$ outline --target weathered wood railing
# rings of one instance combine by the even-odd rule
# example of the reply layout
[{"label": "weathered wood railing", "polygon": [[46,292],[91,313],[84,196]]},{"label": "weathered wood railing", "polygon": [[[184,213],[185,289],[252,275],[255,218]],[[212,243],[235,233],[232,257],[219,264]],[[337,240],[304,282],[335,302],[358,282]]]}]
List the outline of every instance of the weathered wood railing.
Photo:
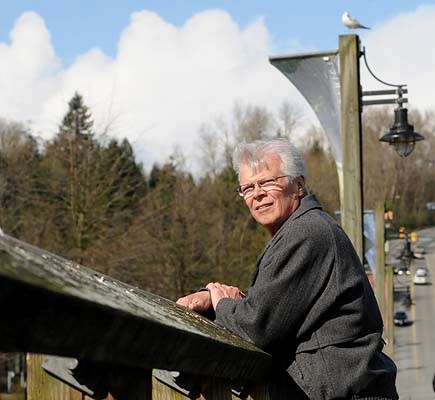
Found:
[{"label": "weathered wood railing", "polygon": [[[134,399],[174,399],[178,398],[231,399],[233,382],[243,382],[243,392],[238,396],[256,399],[267,398],[266,387],[261,383],[270,370],[271,357],[247,342],[200,316],[166,299],[127,285],[72,262],[0,233],[0,301],[1,307],[0,352],[26,352],[70,357],[74,360],[50,358],[44,366],[70,385],[66,385],[51,377],[41,369],[42,354],[28,356],[28,376],[27,399],[54,400],[84,399],[87,392],[95,398]],[[179,376],[175,373],[170,374],[158,370],[181,371]],[[60,370],[56,360],[62,363]],[[81,392],[71,389],[70,384]]]}]

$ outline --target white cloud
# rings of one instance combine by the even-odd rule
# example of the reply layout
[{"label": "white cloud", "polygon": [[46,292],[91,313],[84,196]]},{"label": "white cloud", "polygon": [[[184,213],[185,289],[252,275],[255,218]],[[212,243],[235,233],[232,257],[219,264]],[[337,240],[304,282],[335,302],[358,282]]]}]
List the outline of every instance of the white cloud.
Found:
[{"label": "white cloud", "polygon": [[50,36],[41,17],[34,13],[30,12],[21,15],[17,20],[10,34],[11,40],[9,45],[0,42],[0,110],[3,117],[27,120],[41,115],[43,104],[52,91],[56,89],[56,75],[59,68],[59,64],[51,45]]},{"label": "white cloud", "polygon": [[[435,6],[431,5],[419,6],[415,11],[399,14],[375,27],[363,37],[362,44],[366,46],[367,59],[370,68],[380,79],[393,84],[407,84],[409,92],[408,96],[411,107],[423,109],[433,108],[435,104],[435,98],[433,90],[435,86],[435,53],[432,49],[432,40],[435,36]],[[365,90],[382,89],[388,88],[368,77],[365,66],[361,66]]]},{"label": "white cloud", "polygon": [[[202,122],[209,121],[217,115],[229,112],[236,99],[256,104],[275,106],[293,90],[285,79],[268,62],[271,46],[269,34],[262,20],[258,19],[242,30],[225,11],[212,10],[193,15],[181,28],[168,23],[155,13],[143,11],[132,14],[130,23],[121,34],[116,55],[112,60],[98,49],[92,49],[78,57],[70,67],[61,69],[54,53],[47,28],[40,16],[34,13],[23,14],[15,24],[10,45],[0,44],[1,76],[9,77],[0,82],[2,117],[20,120],[31,120],[34,129],[46,138],[54,134],[67,108],[67,102],[76,90],[81,93],[92,110],[96,126],[102,128],[110,124],[111,133],[120,137],[127,136],[148,168],[154,161],[163,161],[177,145],[189,156],[197,138],[198,128]],[[14,102],[9,100],[14,92]]]},{"label": "white cloud", "polygon": [[[17,20],[11,32],[10,44],[0,43],[0,108],[2,117],[24,121],[30,120],[34,129],[47,139],[54,134],[67,108],[67,103],[75,91],[81,92],[92,111],[96,125],[100,130],[110,125],[110,133],[119,137],[127,137],[132,143],[140,160],[149,168],[156,161],[164,161],[177,145],[190,159],[197,137],[200,124],[209,121],[219,114],[228,114],[235,100],[266,106],[273,111],[286,97],[302,104],[302,98],[285,78],[268,63],[268,56],[274,55],[274,43],[262,19],[253,20],[249,26],[242,28],[223,10],[210,10],[196,14],[179,27],[172,25],[155,13],[143,11],[132,14],[130,22],[120,36],[117,53],[112,59],[96,48],[78,56],[71,66],[61,67],[52,45],[49,32],[42,18],[35,13],[24,13]],[[371,67],[382,79],[408,83],[412,105],[419,107],[434,106],[433,97],[430,92],[434,85],[435,55],[430,50],[429,39],[435,36],[435,28],[431,23],[435,18],[435,6],[419,7],[415,12],[399,15],[375,27],[363,37]],[[292,46],[299,52],[304,51],[299,39],[295,39]]]}]

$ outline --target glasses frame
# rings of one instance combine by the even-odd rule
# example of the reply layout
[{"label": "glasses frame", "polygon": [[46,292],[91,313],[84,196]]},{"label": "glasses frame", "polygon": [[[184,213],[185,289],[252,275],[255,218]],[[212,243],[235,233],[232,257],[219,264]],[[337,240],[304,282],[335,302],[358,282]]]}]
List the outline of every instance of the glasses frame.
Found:
[{"label": "glasses frame", "polygon": [[[261,189],[267,192],[268,191],[276,189],[277,188],[264,188],[263,185],[268,182],[264,182],[267,181],[272,181],[272,180],[276,183],[278,179],[285,177],[289,178],[292,176],[288,175],[282,175],[278,176],[273,176],[266,178],[261,179],[249,184],[239,185],[236,189],[236,190],[240,197],[245,198],[243,199],[248,199],[254,195],[255,187],[256,186],[257,186]],[[242,189],[251,186],[253,186],[253,191],[247,196],[245,196]]]}]

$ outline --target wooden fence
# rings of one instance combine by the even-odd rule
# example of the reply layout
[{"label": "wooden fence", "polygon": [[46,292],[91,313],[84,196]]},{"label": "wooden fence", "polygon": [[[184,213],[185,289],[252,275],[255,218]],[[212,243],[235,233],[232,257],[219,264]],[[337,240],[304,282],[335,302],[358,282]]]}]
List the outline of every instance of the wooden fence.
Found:
[{"label": "wooden fence", "polygon": [[[7,236],[0,232],[0,299],[1,309],[0,352],[27,352],[27,400],[75,400],[89,398],[122,400],[151,399],[161,400],[190,398],[215,399],[247,398],[264,399],[268,397],[264,381],[271,368],[271,357],[246,341],[199,315],[166,299],[130,286],[65,259]],[[56,355],[47,359],[43,354]]]}]

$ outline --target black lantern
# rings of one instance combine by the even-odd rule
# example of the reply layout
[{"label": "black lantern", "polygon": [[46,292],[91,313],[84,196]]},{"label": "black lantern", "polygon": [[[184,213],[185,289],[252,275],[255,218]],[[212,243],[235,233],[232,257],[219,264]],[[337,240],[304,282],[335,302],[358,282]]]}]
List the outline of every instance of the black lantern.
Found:
[{"label": "black lantern", "polygon": [[380,138],[380,142],[388,142],[389,144],[394,146],[397,152],[401,157],[405,157],[412,153],[416,142],[424,139],[424,137],[418,133],[414,131],[414,127],[408,123],[407,110],[406,108],[402,108],[399,103],[399,107],[394,110],[395,114],[395,118],[394,123],[388,132]]},{"label": "black lantern", "polygon": [[393,90],[382,90],[363,92],[361,94],[370,96],[377,95],[388,95],[397,94],[397,99],[386,99],[362,101],[362,105],[397,104],[397,108],[394,110],[395,114],[394,123],[386,134],[379,139],[382,142],[388,142],[389,144],[394,146],[399,156],[406,157],[411,154],[415,147],[415,143],[425,139],[422,135],[414,131],[414,127],[408,123],[407,109],[402,106],[408,100],[402,96],[408,92],[404,84],[397,85],[386,82],[377,77],[372,71],[369,66],[367,60],[365,48],[363,48],[362,55],[368,71],[377,81],[387,86],[394,87],[397,89]]}]

